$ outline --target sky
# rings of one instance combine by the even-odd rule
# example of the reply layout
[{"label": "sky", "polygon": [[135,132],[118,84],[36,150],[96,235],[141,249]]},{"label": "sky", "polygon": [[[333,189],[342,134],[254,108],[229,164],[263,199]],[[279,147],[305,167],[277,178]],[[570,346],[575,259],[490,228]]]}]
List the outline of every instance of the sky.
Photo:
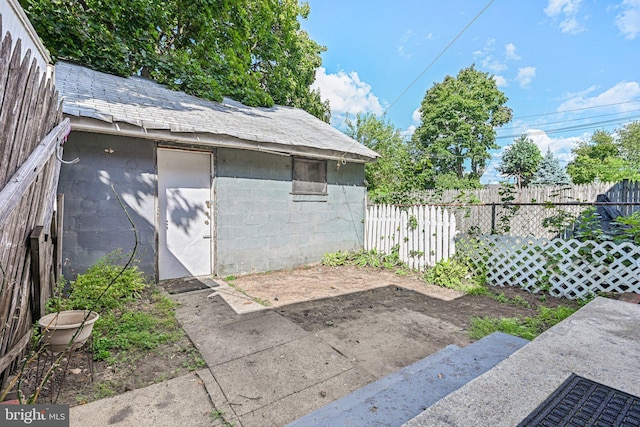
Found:
[{"label": "sky", "polygon": [[419,108],[426,91],[435,84],[473,64],[480,70],[489,73],[509,99],[506,105],[513,110],[514,119],[498,130],[497,142],[502,148],[491,152],[492,158],[481,182],[494,183],[505,179],[496,170],[503,150],[524,132],[538,145],[543,155],[550,149],[565,167],[571,159],[571,150],[578,141],[589,138],[597,128],[614,132],[625,123],[640,119],[640,0],[363,0],[307,0],[311,9],[309,18],[300,22],[312,39],[328,49],[322,54],[323,64],[316,72],[315,88],[319,88],[322,98],[330,101],[333,126],[343,129],[345,114],[354,117],[358,112],[383,115],[409,138],[420,122]]}]

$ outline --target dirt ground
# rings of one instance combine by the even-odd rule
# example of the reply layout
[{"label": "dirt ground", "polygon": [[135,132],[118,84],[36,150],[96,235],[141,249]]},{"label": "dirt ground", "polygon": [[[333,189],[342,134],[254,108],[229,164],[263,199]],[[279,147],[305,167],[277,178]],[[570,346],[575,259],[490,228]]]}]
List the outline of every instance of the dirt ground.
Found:
[{"label": "dirt ground", "polygon": [[251,297],[266,304],[297,323],[306,330],[313,331],[361,317],[361,313],[401,310],[412,310],[440,320],[444,323],[451,324],[466,331],[473,317],[510,317],[535,315],[539,306],[554,307],[559,305],[578,306],[572,301],[532,294],[512,287],[491,287],[492,295],[503,294],[505,298],[520,301],[519,305],[500,302],[488,296],[471,296],[449,289],[425,283],[414,274],[402,275],[386,270],[348,266],[331,267],[316,265],[296,269],[237,277],[229,282]]},{"label": "dirt ground", "polygon": [[[465,345],[471,342],[466,333],[472,318],[476,316],[509,317],[535,315],[539,305],[551,307],[561,304],[575,306],[574,302],[536,295],[508,287],[496,287],[491,291],[497,295],[502,293],[507,298],[519,297],[520,304],[508,304],[486,296],[471,296],[425,283],[414,275],[400,275],[384,270],[343,266],[333,267],[315,265],[297,269],[227,278],[227,282],[247,298],[262,303],[300,326],[306,331],[315,332],[327,329],[338,331],[342,325],[353,325],[375,319],[392,322],[396,313],[409,310],[418,321],[393,327],[405,328],[415,336],[415,340],[440,349],[448,344]],[[52,402],[58,394],[57,402],[73,406],[173,378],[203,366],[195,363],[197,350],[185,335],[180,342],[163,346],[139,359],[117,366],[102,362],[91,362],[91,355],[86,351],[76,351],[62,363],[63,369],[43,391],[38,403]],[[41,370],[51,361],[44,359],[30,365],[22,385],[24,390],[32,389],[42,378]],[[361,342],[367,342],[367,325],[363,323]]]}]

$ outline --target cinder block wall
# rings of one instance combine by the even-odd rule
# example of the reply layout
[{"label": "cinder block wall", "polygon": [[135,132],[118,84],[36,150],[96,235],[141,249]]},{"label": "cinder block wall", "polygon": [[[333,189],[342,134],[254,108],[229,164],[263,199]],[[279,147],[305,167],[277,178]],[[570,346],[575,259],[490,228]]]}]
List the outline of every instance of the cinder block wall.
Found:
[{"label": "cinder block wall", "polygon": [[329,161],[327,169],[328,197],[292,196],[292,157],[241,150],[217,149],[215,187],[216,227],[216,272],[219,276],[284,269],[320,261],[324,253],[361,248],[363,244],[365,191],[363,164],[349,163],[336,168],[337,161]]},{"label": "cinder block wall", "polygon": [[133,229],[111,188],[111,183],[122,199],[136,227],[138,234],[138,257],[141,269],[150,278],[155,278],[155,234],[154,230],[155,192],[155,158],[153,141],[73,131],[64,147],[64,158],[68,160],[78,157],[80,162],[73,165],[62,165],[60,176],[58,192],[64,194],[65,200],[63,245],[63,273],[66,279],[73,280],[79,273],[83,273],[100,258],[113,250],[120,249],[125,253],[133,251],[135,240]]}]

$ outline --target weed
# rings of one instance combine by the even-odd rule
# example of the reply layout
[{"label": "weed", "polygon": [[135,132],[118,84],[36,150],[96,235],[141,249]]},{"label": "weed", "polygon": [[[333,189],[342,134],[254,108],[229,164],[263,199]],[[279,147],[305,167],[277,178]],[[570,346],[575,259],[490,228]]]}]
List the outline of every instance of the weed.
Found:
[{"label": "weed", "polygon": [[189,360],[183,363],[183,367],[189,371],[194,371],[206,367],[206,362],[199,353],[194,351],[189,351]]},{"label": "weed", "polygon": [[530,303],[523,298],[521,296],[517,295],[511,298],[506,297],[504,293],[501,293],[496,295],[490,295],[490,297],[497,301],[501,303],[506,304],[528,308],[532,307]]},{"label": "weed", "polygon": [[472,277],[466,265],[455,259],[439,260],[434,267],[428,270],[424,275],[425,281],[440,286],[467,293],[482,294],[486,291],[484,286],[473,282]]},{"label": "weed", "polygon": [[95,385],[96,393],[98,399],[110,397],[115,395],[116,393],[114,389],[114,385],[109,381],[103,381],[101,382],[100,382]]},{"label": "weed", "polygon": [[494,332],[502,332],[521,337],[529,340],[533,339],[546,330],[568,317],[577,310],[562,305],[555,308],[539,307],[537,315],[533,317],[517,318],[506,318],[476,317],[472,319],[469,331],[469,336],[473,339],[479,339]]},{"label": "weed", "polygon": [[251,297],[251,296],[247,294],[246,290],[242,289],[238,285],[233,283],[226,280],[224,281],[227,281],[228,285],[237,291],[251,299],[255,302],[265,307],[270,306],[270,302],[266,300],[264,300],[258,297]]},{"label": "weed", "polygon": [[399,258],[399,248],[397,245],[392,249],[391,254],[386,254],[373,250],[367,251],[363,250],[350,252],[346,251],[341,251],[333,253],[326,253],[323,258],[322,264],[328,266],[350,265],[360,267],[368,267],[392,269],[404,269],[405,265]]},{"label": "weed", "polygon": [[225,417],[225,413],[221,410],[215,409],[210,412],[209,416],[213,424],[219,421],[221,422],[223,427],[233,427],[234,425],[228,421],[227,421]]}]

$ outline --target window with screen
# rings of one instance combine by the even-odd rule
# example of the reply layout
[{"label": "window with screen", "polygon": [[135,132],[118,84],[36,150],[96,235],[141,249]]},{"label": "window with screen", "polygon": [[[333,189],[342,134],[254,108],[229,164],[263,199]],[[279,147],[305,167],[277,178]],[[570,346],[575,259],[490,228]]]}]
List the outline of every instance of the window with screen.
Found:
[{"label": "window with screen", "polygon": [[327,195],[327,162],[323,160],[318,160],[299,158],[293,157],[293,181],[292,194],[320,195]]}]

